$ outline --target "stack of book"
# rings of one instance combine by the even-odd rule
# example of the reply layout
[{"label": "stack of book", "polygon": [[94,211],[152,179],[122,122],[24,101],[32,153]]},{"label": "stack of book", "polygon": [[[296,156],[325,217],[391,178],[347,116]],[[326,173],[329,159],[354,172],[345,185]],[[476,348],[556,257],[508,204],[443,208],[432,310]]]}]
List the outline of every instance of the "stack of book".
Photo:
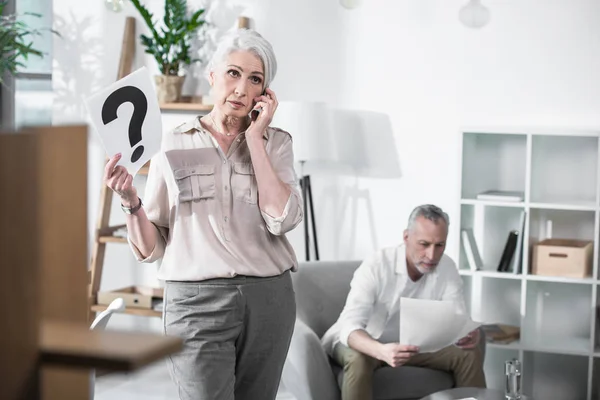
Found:
[{"label": "stack of book", "polygon": [[[525,224],[526,213],[523,209],[520,216],[519,229],[511,230],[508,235],[504,248],[496,269],[499,272],[511,272],[517,274],[521,273],[521,267],[523,243],[523,235]],[[461,237],[464,251],[469,266],[472,271],[475,271],[484,269],[483,260],[472,229],[467,228],[462,230]]]},{"label": "stack of book", "polygon": [[486,325],[482,325],[481,327],[485,334],[486,341],[490,343],[507,344],[520,339],[520,327],[503,324],[488,324]]},{"label": "stack of book", "polygon": [[477,197],[478,200],[496,201],[505,202],[522,202],[524,198],[524,193],[520,191],[512,191],[492,190],[488,190],[478,194]]}]

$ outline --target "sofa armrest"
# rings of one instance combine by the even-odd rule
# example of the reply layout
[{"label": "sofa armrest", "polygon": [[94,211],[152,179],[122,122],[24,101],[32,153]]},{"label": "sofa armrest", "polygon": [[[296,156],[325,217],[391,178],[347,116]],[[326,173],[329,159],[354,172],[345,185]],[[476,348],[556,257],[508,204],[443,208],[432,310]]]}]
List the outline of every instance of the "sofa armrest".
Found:
[{"label": "sofa armrest", "polygon": [[296,319],[294,331],[282,374],[282,382],[286,390],[299,400],[340,400],[340,391],[325,352],[317,335],[300,319]]}]

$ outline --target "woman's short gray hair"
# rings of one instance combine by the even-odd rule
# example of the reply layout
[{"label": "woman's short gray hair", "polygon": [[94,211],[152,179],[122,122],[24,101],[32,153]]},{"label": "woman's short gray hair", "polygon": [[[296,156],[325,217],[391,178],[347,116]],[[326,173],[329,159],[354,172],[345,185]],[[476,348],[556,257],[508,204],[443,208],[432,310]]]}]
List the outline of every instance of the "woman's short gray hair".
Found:
[{"label": "woman's short gray hair", "polygon": [[264,72],[264,88],[269,87],[275,76],[277,71],[277,61],[271,44],[257,32],[253,30],[243,28],[237,29],[225,35],[219,42],[216,49],[207,66],[206,71],[207,75],[211,72],[233,52],[238,51],[247,51],[251,52],[260,58],[263,64]]},{"label": "woman's short gray hair", "polygon": [[414,226],[415,222],[417,218],[422,217],[432,221],[437,224],[439,220],[443,220],[448,228],[450,222],[448,214],[438,207],[434,205],[430,204],[425,204],[417,207],[412,211],[409,217],[408,225],[408,229],[411,230]]}]

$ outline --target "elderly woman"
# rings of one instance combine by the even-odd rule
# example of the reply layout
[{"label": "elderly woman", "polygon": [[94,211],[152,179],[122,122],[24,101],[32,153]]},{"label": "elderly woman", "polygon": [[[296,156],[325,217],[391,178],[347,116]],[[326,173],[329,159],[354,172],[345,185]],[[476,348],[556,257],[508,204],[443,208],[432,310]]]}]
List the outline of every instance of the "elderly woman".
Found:
[{"label": "elderly woman", "polygon": [[295,298],[289,271],[297,267],[296,255],[284,234],[298,225],[303,218],[298,183],[293,166],[292,140],[288,133],[269,126],[278,105],[275,93],[268,88],[276,73],[276,61],[271,45],[255,31],[238,30],[221,41],[207,70],[214,100],[214,107],[208,115],[187,122],[164,135],[161,152],[152,159],[143,203],[132,183],[132,176],[118,163],[120,154],[109,160],[105,172],[105,183],[119,195],[127,218],[128,238],[133,251],[140,262],[152,262],[162,257],[158,278],[165,281],[163,321],[165,334],[179,336],[184,340],[184,350],[169,359],[170,372],[182,400],[254,400],[275,399],[295,320]]}]

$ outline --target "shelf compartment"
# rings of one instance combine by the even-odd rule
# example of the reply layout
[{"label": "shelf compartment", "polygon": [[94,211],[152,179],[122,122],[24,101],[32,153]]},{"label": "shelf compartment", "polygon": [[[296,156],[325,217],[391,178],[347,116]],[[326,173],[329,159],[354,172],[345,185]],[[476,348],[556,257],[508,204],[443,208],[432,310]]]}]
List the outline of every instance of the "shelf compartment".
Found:
[{"label": "shelf compartment", "polygon": [[480,309],[480,314],[478,317],[479,322],[486,324],[492,324],[496,323],[517,326],[521,326],[521,317],[520,313],[521,305],[521,280],[509,280],[489,278],[483,277],[481,281],[481,293],[485,295],[486,300],[479,305]]},{"label": "shelf compartment", "polygon": [[[596,356],[600,356],[600,298],[597,292],[600,290],[600,286],[596,286],[596,302],[595,306],[593,310],[594,315],[593,316],[595,326],[594,335],[594,351]],[[597,372],[600,373],[600,371]]]},{"label": "shelf compartment", "polygon": [[[594,241],[595,227],[595,211],[550,210],[550,209],[532,209],[530,211],[529,238],[536,243],[551,236],[552,238],[571,239]],[[548,221],[551,221],[551,232],[546,231]]]},{"label": "shelf compartment", "polygon": [[463,295],[467,312],[467,314],[472,316],[472,307],[471,307],[473,295],[473,290],[472,277],[468,275],[462,275],[461,278],[463,282]]},{"label": "shelf compartment", "polygon": [[551,354],[532,352],[525,352],[523,359],[523,378],[522,385],[524,394],[535,399],[587,399],[589,357],[582,356]]},{"label": "shelf compartment", "polygon": [[559,203],[537,202],[529,203],[529,207],[533,209],[561,210],[584,211],[595,211],[597,208],[596,204],[592,201],[573,201],[569,204]]},{"label": "shelf compartment", "polygon": [[467,205],[477,205],[488,206],[505,207],[509,207],[524,208],[525,203],[521,202],[513,202],[491,201],[487,200],[469,199],[462,199],[460,204]]},{"label": "shelf compartment", "polygon": [[478,193],[488,190],[519,191],[525,192],[525,179],[527,148],[527,135],[504,134],[494,135],[482,133],[465,132],[463,136],[462,199],[476,199]]},{"label": "shelf compartment", "polygon": [[560,204],[597,204],[596,198],[598,158],[598,137],[552,136],[537,135],[532,137],[531,193],[530,202],[535,203],[540,202]]},{"label": "shelf compartment", "polygon": [[[533,255],[535,245],[541,241],[549,237],[560,239],[573,239],[594,242],[596,216],[594,211],[551,210],[547,209],[530,209],[529,236],[529,254]],[[531,274],[534,266],[530,265],[528,273]],[[547,277],[543,275],[529,275],[532,277]],[[548,228],[548,222],[551,222],[551,228]],[[547,229],[551,229],[550,233]],[[533,257],[529,258],[533,261]],[[581,278],[585,282],[585,278]]]},{"label": "shelf compartment", "polygon": [[[467,229],[472,229],[479,252],[483,261],[483,269],[479,271],[488,273],[493,272],[497,272],[498,267],[510,230],[521,230],[521,214],[524,210],[522,208],[510,207],[506,207],[486,206],[479,204],[477,205],[461,205],[461,213],[460,230]],[[460,244],[459,269],[470,269],[465,252],[461,233]],[[511,275],[515,275],[511,272],[505,272],[501,274]]]},{"label": "shelf compartment", "polygon": [[579,278],[559,277],[539,275],[527,275],[526,278],[528,281],[547,282],[565,283],[576,284],[591,285],[597,282],[592,278]]},{"label": "shelf compartment", "polygon": [[490,271],[477,271],[473,273],[476,276],[480,276],[488,278],[506,279],[515,280],[521,280],[523,275],[519,274],[515,274],[508,272],[509,273],[504,272]]},{"label": "shelf compartment", "polygon": [[591,398],[594,399],[600,399],[600,358],[593,358],[592,369],[592,386],[591,391],[592,389]]},{"label": "shelf compartment", "polygon": [[519,358],[519,351],[514,349],[496,347],[492,347],[488,344],[485,357],[484,366],[484,370],[486,378],[486,383],[488,388],[504,391],[505,377],[504,366],[506,361],[517,358]]},{"label": "shelf compartment", "polygon": [[[151,309],[137,308],[128,307],[123,311],[118,313],[122,314],[126,314],[139,316],[152,317],[162,317],[162,312]],[[91,311],[96,312],[100,312],[106,310],[107,306],[105,305],[96,304],[91,306]]]},{"label": "shelf compartment", "polygon": [[525,349],[534,350],[542,352],[589,355],[591,351],[591,333],[592,286],[564,283],[533,281],[526,281],[526,307],[521,334],[521,343]]}]

